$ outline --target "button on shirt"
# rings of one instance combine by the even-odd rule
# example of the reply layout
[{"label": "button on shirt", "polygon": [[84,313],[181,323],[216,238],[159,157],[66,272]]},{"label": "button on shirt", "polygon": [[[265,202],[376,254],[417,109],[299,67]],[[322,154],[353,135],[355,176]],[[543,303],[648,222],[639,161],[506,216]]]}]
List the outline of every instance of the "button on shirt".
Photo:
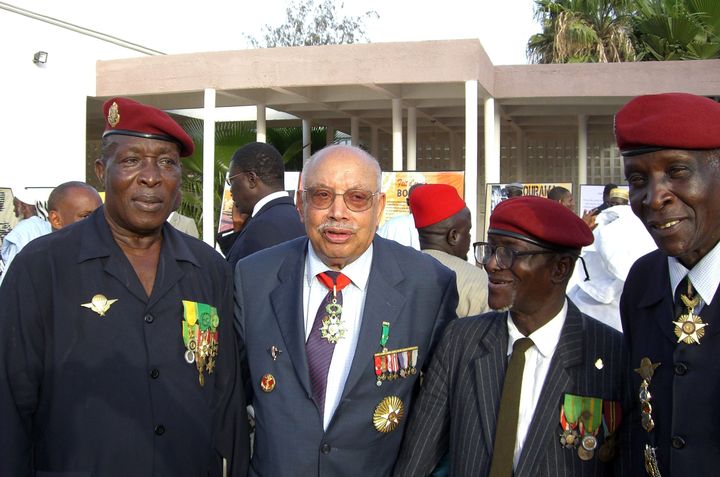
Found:
[{"label": "button on shirt", "polygon": [[[566,299],[563,308],[555,317],[539,329],[528,336],[535,344],[526,351],[521,392],[516,443],[512,468],[516,468],[521,455],[523,446],[544,384],[554,352],[557,346],[566,317],[568,306]],[[512,353],[514,342],[524,336],[517,328],[508,311],[507,322],[509,335],[508,342],[508,358]]]},{"label": "button on shirt", "polygon": [[[688,274],[694,290],[701,296],[701,303],[694,309],[697,314],[704,304],[710,304],[711,301],[720,283],[720,276],[717,272],[720,267],[720,243],[719,243],[708,253],[689,271],[676,257],[668,257],[668,264],[670,280],[671,292],[674,296],[674,291],[686,275]],[[685,289],[682,293],[686,293]]]},{"label": "button on shirt", "polygon": [[[371,267],[373,246],[371,245],[361,256],[340,271],[352,281],[342,291],[343,301],[341,319],[346,331],[344,337],[336,343],[328,374],[323,423],[326,430],[339,403],[349,371],[351,367],[358,339],[367,288],[367,283]],[[318,308],[328,292],[328,288],[318,280],[317,275],[328,270],[328,266],[323,263],[314,251],[310,242],[308,242],[308,252],[305,265],[305,277],[303,289],[305,333],[306,341],[310,333]]]}]

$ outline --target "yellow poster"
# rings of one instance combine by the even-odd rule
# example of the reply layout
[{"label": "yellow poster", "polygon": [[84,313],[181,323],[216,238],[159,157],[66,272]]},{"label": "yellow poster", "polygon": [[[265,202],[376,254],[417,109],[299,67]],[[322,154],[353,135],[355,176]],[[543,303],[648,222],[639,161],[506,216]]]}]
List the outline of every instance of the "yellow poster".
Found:
[{"label": "yellow poster", "polygon": [[456,188],[460,196],[464,198],[464,171],[414,172],[396,171],[398,172],[382,172],[382,190],[386,196],[386,204],[384,213],[383,222],[393,217],[409,213],[407,202],[408,191],[411,186],[418,183],[431,184],[441,183],[450,185]]}]

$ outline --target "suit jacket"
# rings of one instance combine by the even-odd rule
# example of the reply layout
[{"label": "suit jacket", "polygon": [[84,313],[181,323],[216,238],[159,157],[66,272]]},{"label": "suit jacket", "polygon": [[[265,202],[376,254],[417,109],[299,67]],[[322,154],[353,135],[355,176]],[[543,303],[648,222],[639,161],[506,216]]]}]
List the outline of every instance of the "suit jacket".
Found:
[{"label": "suit jacket", "polygon": [[[376,236],[357,346],[340,401],[327,430],[323,430],[323,417],[312,398],[305,347],[303,304],[303,277],[308,238],[299,238],[257,253],[239,262],[235,273],[236,295],[236,317],[241,337],[246,344],[252,397],[256,421],[255,442],[250,475],[281,476],[389,476],[397,456],[420,373],[378,384],[374,369],[374,353],[379,352],[383,321],[391,322],[388,350],[419,346],[417,369],[424,368],[446,322],[455,317],[457,293],[452,272],[433,259],[412,249]],[[387,396],[398,396],[404,404],[405,413],[396,429],[388,433],[381,433],[373,426],[373,412]],[[267,373],[275,378],[276,388],[271,392],[262,392],[260,382]],[[273,345],[282,351],[274,361],[269,351]]]},{"label": "suit jacket", "polygon": [[[489,475],[497,418],[507,363],[508,332],[505,312],[493,312],[455,321],[448,326],[435,354],[418,401],[412,412],[401,454],[396,465],[395,476],[427,476],[446,451],[450,457],[450,475],[480,477]],[[576,449],[561,447],[560,407],[566,393],[626,402],[630,399],[624,382],[625,364],[621,333],[581,313],[569,301],[567,316],[540,395],[515,473],[515,477],[564,476],[570,477],[620,475],[625,461],[616,457],[611,464],[602,464],[596,455],[589,461],[580,460]],[[619,449],[624,449],[623,436],[621,432]],[[603,431],[598,436],[600,445],[604,443]],[[602,359],[602,367],[598,370],[597,359]]]},{"label": "suit jacket", "polygon": [[239,260],[253,253],[283,242],[305,235],[305,230],[293,201],[290,197],[282,197],[270,201],[261,208],[255,216],[249,218],[244,227],[235,240],[227,257],[228,261],[233,269]]},{"label": "suit jacket", "polygon": [[[659,363],[650,382],[652,414],[655,426],[649,434],[640,425],[639,400],[635,397],[633,410],[632,441],[635,475],[645,475],[642,454],[646,444],[655,447],[662,477],[692,475],[704,476],[717,475],[717,465],[720,460],[720,361],[720,296],[716,290],[710,305],[706,304],[700,313],[703,322],[708,324],[700,345],[678,344],[674,331],[674,308],[666,254],[658,250],[639,259],[629,273],[620,303],[622,323],[630,351],[630,369],[639,368],[641,359],[646,356],[654,363]],[[642,380],[639,373],[631,372],[631,390],[636,397]]]}]

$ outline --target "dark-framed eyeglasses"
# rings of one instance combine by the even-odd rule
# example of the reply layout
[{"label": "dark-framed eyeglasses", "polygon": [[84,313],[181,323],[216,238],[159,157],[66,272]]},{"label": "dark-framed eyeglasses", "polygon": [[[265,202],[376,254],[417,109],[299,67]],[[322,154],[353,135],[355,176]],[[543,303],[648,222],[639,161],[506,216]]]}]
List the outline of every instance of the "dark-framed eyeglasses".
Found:
[{"label": "dark-framed eyeglasses", "polygon": [[475,242],[473,245],[475,259],[478,264],[486,265],[494,254],[497,266],[501,270],[506,270],[511,268],[514,262],[517,257],[528,256],[542,254],[550,254],[557,253],[557,251],[551,250],[518,251],[506,246],[499,246],[495,247],[486,242]]},{"label": "dark-framed eyeglasses", "polygon": [[302,190],[304,200],[314,208],[322,210],[330,208],[338,195],[342,196],[344,202],[348,209],[354,212],[361,212],[367,210],[371,207],[374,197],[381,192],[372,192],[360,189],[350,189],[340,193],[327,188],[317,187],[313,187]]},{"label": "dark-framed eyeglasses", "polygon": [[231,187],[232,185],[232,180],[237,177],[238,177],[243,174],[254,174],[254,172],[252,171],[242,171],[226,178],[225,181],[227,185]]}]

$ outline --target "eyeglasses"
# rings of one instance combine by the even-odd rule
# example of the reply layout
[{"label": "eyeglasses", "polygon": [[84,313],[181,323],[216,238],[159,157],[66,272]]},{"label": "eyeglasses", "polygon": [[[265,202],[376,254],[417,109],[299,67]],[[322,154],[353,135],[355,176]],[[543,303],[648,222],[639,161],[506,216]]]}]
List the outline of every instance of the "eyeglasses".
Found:
[{"label": "eyeglasses", "polygon": [[473,244],[475,260],[480,264],[486,265],[494,254],[497,266],[501,270],[506,270],[511,268],[516,258],[518,257],[542,254],[558,253],[552,250],[518,251],[506,246],[502,246],[494,247],[486,242],[477,242]]},{"label": "eyeglasses", "polygon": [[354,212],[361,212],[370,208],[374,197],[380,193],[378,192],[372,193],[369,191],[358,189],[350,189],[342,193],[336,192],[332,190],[324,188],[309,188],[302,191],[304,195],[305,200],[308,201],[313,208],[324,210],[329,208],[334,202],[336,197],[340,194],[343,198],[344,202],[348,209]]},{"label": "eyeglasses", "polygon": [[237,177],[243,174],[249,174],[247,173],[254,174],[254,172],[252,171],[242,171],[238,173],[228,177],[225,180],[226,184],[231,187],[232,185],[232,180]]}]

